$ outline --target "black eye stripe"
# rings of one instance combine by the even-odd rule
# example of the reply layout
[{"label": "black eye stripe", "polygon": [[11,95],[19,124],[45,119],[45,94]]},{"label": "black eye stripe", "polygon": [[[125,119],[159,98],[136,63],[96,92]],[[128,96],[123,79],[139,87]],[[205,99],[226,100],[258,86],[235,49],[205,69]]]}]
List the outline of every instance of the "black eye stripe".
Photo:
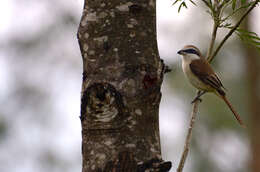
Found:
[{"label": "black eye stripe", "polygon": [[185,49],[187,50],[182,50],[185,52],[191,54],[195,54],[199,56],[201,55],[195,50],[193,49]]}]

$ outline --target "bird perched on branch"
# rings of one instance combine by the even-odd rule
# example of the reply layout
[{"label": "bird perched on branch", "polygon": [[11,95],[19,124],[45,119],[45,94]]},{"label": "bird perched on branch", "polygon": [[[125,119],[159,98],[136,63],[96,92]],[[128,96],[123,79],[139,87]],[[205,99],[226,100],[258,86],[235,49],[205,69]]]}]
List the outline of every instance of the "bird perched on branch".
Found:
[{"label": "bird perched on branch", "polygon": [[177,53],[181,55],[182,55],[182,68],[184,73],[188,79],[191,84],[200,91],[198,95],[196,97],[192,102],[193,103],[201,97],[199,96],[201,96],[207,92],[213,92],[219,97],[224,100],[224,101],[233,113],[235,117],[242,127],[244,125],[239,115],[232,106],[230,102],[227,100],[226,95],[224,89],[225,89],[219,78],[213,70],[209,63],[207,61],[202,55],[199,49],[196,47],[192,45],[187,45]]}]

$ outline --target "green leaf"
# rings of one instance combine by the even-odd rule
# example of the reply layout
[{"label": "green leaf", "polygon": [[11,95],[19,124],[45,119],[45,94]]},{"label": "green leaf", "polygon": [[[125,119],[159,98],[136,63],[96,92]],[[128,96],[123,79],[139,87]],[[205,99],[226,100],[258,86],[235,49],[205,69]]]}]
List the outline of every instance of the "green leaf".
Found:
[{"label": "green leaf", "polygon": [[238,28],[235,33],[236,33],[243,42],[254,46],[259,50],[260,50],[260,39],[256,33],[254,32],[248,31],[244,29]]},{"label": "green leaf", "polygon": [[210,6],[212,7],[212,3],[211,0],[208,1]]},{"label": "green leaf", "polygon": [[180,5],[178,9],[178,13],[179,13],[182,7],[188,8],[187,7],[187,6],[185,2],[183,1]]},{"label": "green leaf", "polygon": [[187,9],[187,6],[185,2],[183,2],[183,6]]},{"label": "green leaf", "polygon": [[260,47],[260,42],[252,41],[252,44],[255,45],[257,46],[255,47]]},{"label": "green leaf", "polygon": [[230,29],[231,25],[231,23],[225,23],[219,26],[225,28]]},{"label": "green leaf", "polygon": [[254,32],[248,31],[244,29],[239,28],[235,29],[240,33],[244,34],[253,35],[257,36],[258,35]]},{"label": "green leaf", "polygon": [[232,0],[232,9],[235,10],[236,6],[236,4],[237,0]]},{"label": "green leaf", "polygon": [[197,5],[193,0],[189,0],[193,5],[197,6]]},{"label": "green leaf", "polygon": [[[225,17],[221,18],[221,21],[224,22],[225,21],[231,17],[236,13],[243,9],[247,9],[247,8],[252,6],[250,5],[253,5],[255,1],[252,1],[245,4],[235,9],[234,8],[236,7],[234,6],[238,4],[235,3],[234,5],[233,3],[238,0],[231,0],[233,1],[229,1],[228,4],[229,6],[231,2],[232,4],[233,13],[232,11],[230,14]],[[224,8],[226,7],[225,5]]]},{"label": "green leaf", "polygon": [[171,5],[174,5],[181,0],[175,0],[173,4]]},{"label": "green leaf", "polygon": [[[185,0],[175,0],[173,4],[171,5],[174,5],[179,2],[182,1],[179,6],[178,9],[178,14],[183,6],[184,7],[187,9],[188,8],[186,4]],[[193,0],[189,0],[193,5],[197,6],[197,5]]]},{"label": "green leaf", "polygon": [[182,3],[179,5],[178,12],[179,13],[181,9],[183,3]]},{"label": "green leaf", "polygon": [[246,2],[246,0],[241,0],[241,5],[244,5]]},{"label": "green leaf", "polygon": [[256,40],[260,41],[260,38],[258,36],[248,35],[243,35],[246,37],[252,40]]}]

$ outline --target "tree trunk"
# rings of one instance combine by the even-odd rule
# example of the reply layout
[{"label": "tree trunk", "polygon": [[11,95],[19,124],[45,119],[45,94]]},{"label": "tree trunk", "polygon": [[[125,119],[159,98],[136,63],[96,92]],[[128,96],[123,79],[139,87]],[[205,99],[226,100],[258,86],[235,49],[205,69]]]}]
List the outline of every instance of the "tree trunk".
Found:
[{"label": "tree trunk", "polygon": [[[248,48],[246,49],[247,55],[245,56],[247,76],[246,77],[248,80],[249,87],[248,88],[250,101],[249,102],[249,109],[250,113],[249,117],[250,121],[250,127],[251,133],[250,137],[251,143],[251,150],[252,154],[251,165],[252,172],[259,172],[260,170],[260,139],[259,135],[260,127],[260,107],[259,109],[260,101],[259,87],[260,79],[260,64],[259,53],[254,46],[245,46]],[[246,25],[246,29],[250,31],[251,29],[250,24],[247,19]]]},{"label": "tree trunk", "polygon": [[[85,0],[84,8],[78,32],[78,38],[83,61],[83,77],[81,101],[82,146],[83,164],[82,172],[99,171],[142,171],[156,164],[161,164],[158,168],[162,168],[161,155],[159,131],[158,113],[161,96],[160,90],[165,69],[163,63],[160,59],[158,54],[156,38],[156,31],[155,0],[126,1],[116,0],[109,0],[105,1],[99,0]],[[163,169],[170,169],[170,163],[164,164]]]}]

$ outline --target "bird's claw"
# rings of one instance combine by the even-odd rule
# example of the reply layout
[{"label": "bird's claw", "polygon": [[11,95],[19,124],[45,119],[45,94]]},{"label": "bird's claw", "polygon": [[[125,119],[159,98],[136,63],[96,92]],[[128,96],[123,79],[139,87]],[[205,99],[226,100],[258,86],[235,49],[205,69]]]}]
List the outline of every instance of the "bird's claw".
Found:
[{"label": "bird's claw", "polygon": [[191,104],[195,103],[197,101],[203,102],[201,101],[203,100],[198,97],[195,97],[194,100],[191,101]]}]

